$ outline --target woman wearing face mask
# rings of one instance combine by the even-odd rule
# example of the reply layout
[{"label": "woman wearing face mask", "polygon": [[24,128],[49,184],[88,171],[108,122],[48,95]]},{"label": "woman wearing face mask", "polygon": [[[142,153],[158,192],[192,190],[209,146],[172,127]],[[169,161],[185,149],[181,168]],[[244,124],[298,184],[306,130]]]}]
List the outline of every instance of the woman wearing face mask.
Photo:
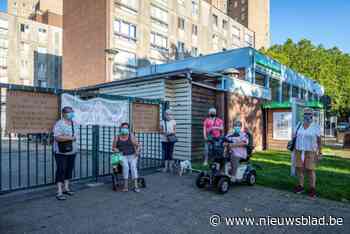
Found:
[{"label": "woman wearing face mask", "polygon": [[308,195],[311,197],[316,197],[316,181],[315,166],[315,162],[319,160],[322,154],[321,147],[320,127],[315,123],[313,121],[313,110],[308,108],[304,109],[304,118],[303,122],[297,127],[296,146],[295,144],[296,156],[296,161],[295,161],[297,173],[299,181],[298,185],[295,187],[294,192],[297,193],[302,193],[304,190],[304,172],[305,170],[309,178],[309,191]]},{"label": "woman wearing face mask", "polygon": [[169,109],[165,111],[165,119],[160,123],[162,136],[161,138],[162,144],[162,149],[163,155],[165,162],[165,166],[163,170],[163,172],[167,172],[169,170],[171,171],[173,167],[173,154],[175,142],[169,138],[170,134],[175,136],[176,132],[176,121],[173,119],[171,111]]},{"label": "woman wearing face mask", "polygon": [[70,190],[69,181],[72,177],[72,173],[74,166],[76,154],[76,140],[77,126],[73,123],[74,114],[73,109],[67,106],[62,109],[62,119],[56,122],[53,130],[54,136],[54,149],[56,164],[56,181],[58,189],[56,197],[59,200],[66,200],[65,195],[71,196],[75,194]]},{"label": "woman wearing face mask", "polygon": [[130,133],[129,128],[129,123],[122,123],[120,127],[120,134],[114,138],[112,148],[112,152],[121,152],[123,156],[122,166],[123,170],[124,186],[123,191],[126,192],[128,191],[128,185],[129,171],[131,171],[131,175],[134,182],[134,192],[140,192],[137,181],[138,177],[137,164],[140,148],[138,143],[134,135]]},{"label": "woman wearing face mask", "polygon": [[247,157],[247,151],[248,139],[249,141],[247,134],[240,129],[242,129],[242,125],[241,121],[237,120],[235,120],[233,126],[233,131],[226,135],[225,140],[225,146],[226,144],[225,150],[225,154],[227,154],[230,156],[231,166],[231,177],[235,177],[239,163],[240,159],[246,159]]}]

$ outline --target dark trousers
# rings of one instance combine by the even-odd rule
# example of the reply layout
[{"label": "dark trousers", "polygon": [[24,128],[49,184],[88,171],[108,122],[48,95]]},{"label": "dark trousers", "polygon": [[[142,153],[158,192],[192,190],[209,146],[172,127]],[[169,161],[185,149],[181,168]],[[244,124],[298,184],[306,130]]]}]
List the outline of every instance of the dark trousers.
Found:
[{"label": "dark trousers", "polygon": [[56,166],[56,183],[59,182],[64,182],[64,180],[68,180],[72,178],[72,174],[74,167],[76,155],[69,155],[55,154]]},{"label": "dark trousers", "polygon": [[173,159],[173,155],[174,147],[175,143],[169,142],[162,142],[162,151],[164,160],[171,160]]}]

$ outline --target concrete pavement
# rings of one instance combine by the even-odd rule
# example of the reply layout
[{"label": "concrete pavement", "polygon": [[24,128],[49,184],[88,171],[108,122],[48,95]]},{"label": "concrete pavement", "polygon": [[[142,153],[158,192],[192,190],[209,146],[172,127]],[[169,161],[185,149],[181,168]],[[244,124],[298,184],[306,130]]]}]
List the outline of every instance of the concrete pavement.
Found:
[{"label": "concrete pavement", "polygon": [[[24,195],[23,193],[0,196],[0,233],[41,233],[45,234],[58,233],[72,234],[79,233],[99,233],[150,233],[154,234],[177,233],[325,233],[346,233],[345,229],[350,231],[350,205],[322,199],[312,200],[304,196],[257,186],[252,187],[242,185],[231,188],[230,192],[224,195],[219,195],[211,191],[203,191],[196,188],[194,184],[195,175],[188,175],[181,177],[160,173],[146,176],[147,188],[138,194],[131,192],[125,193],[112,191],[110,183],[98,187],[88,188],[82,185],[76,185],[76,195],[65,201],[57,201],[54,197],[54,188],[34,192]],[[209,217],[217,213],[223,216],[249,216],[253,217],[268,216],[299,216],[304,215],[342,217],[345,223],[341,226],[234,226],[229,227],[223,224],[214,227],[209,224]]]}]

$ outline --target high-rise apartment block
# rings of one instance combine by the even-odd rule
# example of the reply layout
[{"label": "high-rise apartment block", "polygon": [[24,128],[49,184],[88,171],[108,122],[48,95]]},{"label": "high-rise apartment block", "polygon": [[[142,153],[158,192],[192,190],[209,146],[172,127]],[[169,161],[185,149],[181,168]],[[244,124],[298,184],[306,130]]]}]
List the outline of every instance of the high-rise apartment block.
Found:
[{"label": "high-rise apartment block", "polygon": [[73,88],[121,79],[135,75],[136,68],[153,64],[164,63],[170,60],[211,53],[228,49],[248,46],[255,47],[254,32],[226,15],[227,1],[210,0],[100,0],[63,0],[63,13],[64,17],[63,26],[63,49],[64,53],[63,66],[63,88]]},{"label": "high-rise apartment block", "polygon": [[17,84],[30,85],[45,87],[60,87],[61,82],[62,38],[62,28],[40,23],[20,17],[4,13],[0,13],[0,82]]},{"label": "high-rise apartment block", "polygon": [[255,32],[255,46],[259,49],[263,47],[268,48],[270,45],[270,0],[228,0],[228,15],[234,19],[235,21],[239,22],[251,30]]}]

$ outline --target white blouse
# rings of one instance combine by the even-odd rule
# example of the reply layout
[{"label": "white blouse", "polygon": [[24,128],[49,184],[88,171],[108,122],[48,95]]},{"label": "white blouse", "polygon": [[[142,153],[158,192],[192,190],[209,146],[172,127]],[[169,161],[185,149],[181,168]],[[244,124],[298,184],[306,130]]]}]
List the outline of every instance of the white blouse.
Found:
[{"label": "white blouse", "polygon": [[319,125],[315,123],[313,123],[306,129],[305,130],[303,123],[299,128],[297,133],[296,144],[296,149],[300,151],[312,151],[314,152],[318,150],[317,138],[320,137],[321,134]]}]

